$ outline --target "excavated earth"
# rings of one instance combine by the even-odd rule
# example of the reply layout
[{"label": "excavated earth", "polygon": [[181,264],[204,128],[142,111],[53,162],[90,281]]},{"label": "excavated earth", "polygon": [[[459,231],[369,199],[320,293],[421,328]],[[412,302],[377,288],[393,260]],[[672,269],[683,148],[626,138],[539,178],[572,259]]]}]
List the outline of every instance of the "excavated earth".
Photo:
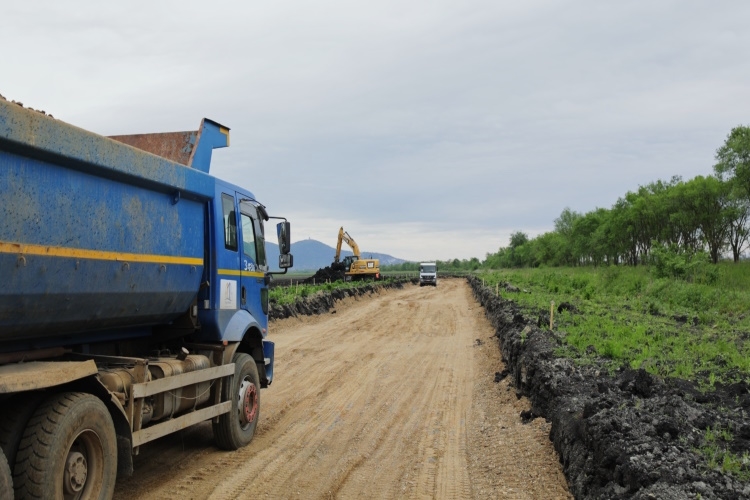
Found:
[{"label": "excavated earth", "polygon": [[350,297],[358,297],[375,293],[380,290],[395,289],[402,289],[405,283],[417,282],[418,278],[407,280],[399,280],[379,281],[352,288],[334,289],[330,291],[321,291],[309,297],[303,298],[292,303],[282,305],[272,302],[269,308],[269,319],[274,320],[285,319],[290,317],[307,316],[327,313],[332,310],[337,302]]},{"label": "excavated earth", "polygon": [[519,396],[527,396],[533,406],[524,416],[528,421],[541,416],[551,423],[550,437],[560,457],[572,493],[579,499],[750,499],[750,483],[708,467],[707,460],[696,451],[706,446],[704,440],[708,428],[729,430],[728,437],[722,445],[739,457],[750,448],[750,393],[745,383],[721,388],[712,393],[702,393],[692,384],[683,380],[661,380],[642,370],[622,369],[610,375],[602,362],[579,366],[572,360],[556,356],[555,351],[562,343],[558,333],[539,329],[539,318],[526,318],[514,302],[499,297],[475,278],[469,278],[469,283],[495,329],[507,372],[498,374],[498,379],[509,374]]},{"label": "excavated earth", "polygon": [[318,270],[314,275],[307,278],[302,282],[309,284],[332,282],[339,280],[342,281],[345,279],[345,273],[343,267],[328,266]]}]

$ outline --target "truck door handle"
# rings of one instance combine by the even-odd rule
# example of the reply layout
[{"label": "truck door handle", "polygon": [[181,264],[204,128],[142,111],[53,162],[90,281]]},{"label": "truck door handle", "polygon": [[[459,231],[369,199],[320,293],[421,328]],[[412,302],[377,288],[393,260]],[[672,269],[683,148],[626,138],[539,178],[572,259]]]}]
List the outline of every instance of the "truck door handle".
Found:
[{"label": "truck door handle", "polygon": [[246,288],[247,287],[243,286],[241,288],[241,304],[244,305],[246,304]]}]

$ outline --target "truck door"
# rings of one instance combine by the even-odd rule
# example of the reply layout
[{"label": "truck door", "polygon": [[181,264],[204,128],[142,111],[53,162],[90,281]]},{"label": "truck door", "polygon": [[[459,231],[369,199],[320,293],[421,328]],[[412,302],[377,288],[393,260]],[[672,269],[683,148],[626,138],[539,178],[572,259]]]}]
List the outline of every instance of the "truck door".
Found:
[{"label": "truck door", "polygon": [[[255,206],[243,200],[240,204],[240,236],[241,240],[240,265],[240,307],[248,311],[261,325],[263,329],[267,331],[268,293],[265,277],[268,267],[266,259],[263,223]],[[244,198],[241,194],[237,193],[238,200]]]}]

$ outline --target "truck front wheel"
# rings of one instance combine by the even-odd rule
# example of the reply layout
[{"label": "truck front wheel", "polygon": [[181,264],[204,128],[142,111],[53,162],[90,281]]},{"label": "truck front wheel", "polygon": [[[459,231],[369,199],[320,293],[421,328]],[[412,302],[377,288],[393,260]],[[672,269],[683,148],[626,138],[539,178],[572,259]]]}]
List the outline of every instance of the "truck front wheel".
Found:
[{"label": "truck front wheel", "polygon": [[235,373],[232,383],[223,384],[224,401],[231,400],[232,404],[230,412],[220,416],[218,423],[213,424],[214,439],[218,447],[227,450],[236,450],[250,443],[253,437],[259,416],[260,408],[260,385],[257,367],[254,359],[246,353],[236,353],[233,359],[235,366]]},{"label": "truck front wheel", "polygon": [[99,399],[92,395],[84,393],[60,393],[52,396],[39,406],[28,423],[18,450],[14,472],[17,498],[43,498],[88,499],[111,498],[114,491],[117,469],[117,448],[115,431],[112,419],[107,409]]}]

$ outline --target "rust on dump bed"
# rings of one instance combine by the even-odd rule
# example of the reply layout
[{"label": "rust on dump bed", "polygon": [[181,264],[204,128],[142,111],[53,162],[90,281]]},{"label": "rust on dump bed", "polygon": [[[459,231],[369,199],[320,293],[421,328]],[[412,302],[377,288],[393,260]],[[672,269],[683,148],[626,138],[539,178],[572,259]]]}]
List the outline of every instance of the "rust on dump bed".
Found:
[{"label": "rust on dump bed", "polygon": [[108,137],[117,141],[181,164],[185,165],[189,165],[192,151],[196,143],[197,131],[186,131],[184,132],[177,132],[110,136]]}]

